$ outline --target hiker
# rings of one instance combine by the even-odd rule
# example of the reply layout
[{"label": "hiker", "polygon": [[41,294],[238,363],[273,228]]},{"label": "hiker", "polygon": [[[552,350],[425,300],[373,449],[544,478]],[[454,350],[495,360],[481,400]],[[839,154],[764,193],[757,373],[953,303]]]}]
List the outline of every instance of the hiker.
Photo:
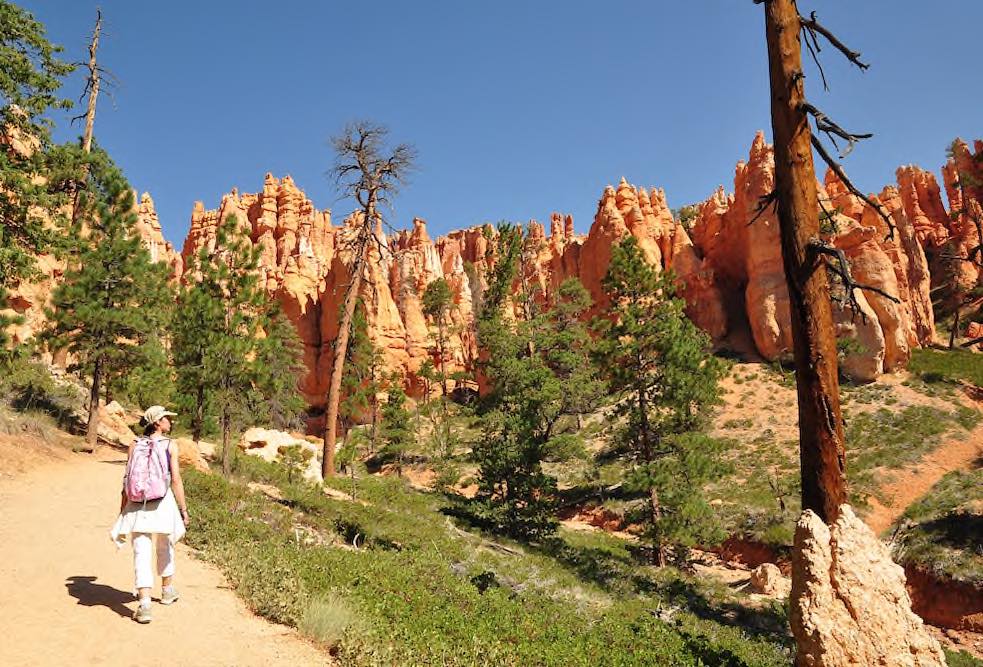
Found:
[{"label": "hiker", "polygon": [[130,444],[121,498],[120,513],[111,531],[111,536],[119,548],[129,535],[133,547],[135,578],[135,591],[139,597],[139,605],[133,617],[138,623],[148,623],[152,620],[151,595],[154,579],[152,567],[153,553],[156,549],[157,571],[162,579],[161,604],[169,605],[177,601],[179,596],[173,585],[174,565],[174,545],[184,536],[189,518],[179,464],[179,451],[177,446],[167,435],[171,430],[170,417],[177,415],[162,406],[155,405],[146,410],[141,421],[145,434]]}]

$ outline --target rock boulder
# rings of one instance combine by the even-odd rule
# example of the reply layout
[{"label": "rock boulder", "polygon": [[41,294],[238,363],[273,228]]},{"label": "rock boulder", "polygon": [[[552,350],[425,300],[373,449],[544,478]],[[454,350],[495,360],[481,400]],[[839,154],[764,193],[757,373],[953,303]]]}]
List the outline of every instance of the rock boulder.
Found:
[{"label": "rock boulder", "polygon": [[945,667],[946,661],[938,642],[929,634],[920,618],[912,612],[903,569],[892,561],[888,549],[856,515],[848,505],[842,505],[838,519],[829,527],[813,512],[806,510],[797,522],[793,559],[790,621],[797,648],[796,665],[812,667],[854,667],[880,665],[895,667]]}]

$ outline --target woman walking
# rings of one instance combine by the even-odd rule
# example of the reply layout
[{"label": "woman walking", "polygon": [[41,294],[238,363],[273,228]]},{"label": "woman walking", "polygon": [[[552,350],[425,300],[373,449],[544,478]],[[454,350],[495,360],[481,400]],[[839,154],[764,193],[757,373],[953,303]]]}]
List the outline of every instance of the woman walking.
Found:
[{"label": "woman walking", "polygon": [[133,546],[135,586],[140,602],[133,618],[140,623],[149,623],[152,619],[151,592],[154,582],[152,562],[156,550],[157,572],[162,578],[161,604],[169,605],[177,601],[179,596],[172,583],[175,571],[174,546],[184,535],[189,518],[179,464],[179,451],[177,446],[167,435],[171,429],[170,417],[176,415],[158,404],[147,409],[141,422],[145,427],[143,438],[138,438],[129,448],[119,515],[111,531],[112,537],[119,547],[129,537]]}]

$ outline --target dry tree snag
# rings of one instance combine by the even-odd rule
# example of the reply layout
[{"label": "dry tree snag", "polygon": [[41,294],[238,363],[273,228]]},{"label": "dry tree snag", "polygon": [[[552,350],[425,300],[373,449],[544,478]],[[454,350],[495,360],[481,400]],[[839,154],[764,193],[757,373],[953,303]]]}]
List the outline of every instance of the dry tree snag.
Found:
[{"label": "dry tree snag", "polygon": [[332,140],[336,161],[332,172],[342,193],[355,199],[359,205],[360,216],[352,247],[354,254],[351,272],[351,280],[347,288],[337,337],[335,341],[333,364],[327,400],[322,461],[322,477],[329,477],[335,474],[334,460],[337,436],[337,424],[341,395],[341,386],[353,315],[362,287],[370,248],[375,244],[384,252],[382,240],[376,235],[376,229],[383,222],[379,208],[390,203],[389,196],[395,194],[412,169],[415,156],[414,148],[406,144],[396,145],[388,155],[385,143],[388,129],[363,120],[349,125],[342,134]]},{"label": "dry tree snag", "polygon": [[[87,111],[84,116],[85,122],[85,127],[82,146],[86,153],[90,153],[93,135],[94,121],[96,110],[96,104],[100,88],[101,76],[101,71],[97,64],[97,53],[102,25],[102,19],[101,10],[97,9],[97,19],[88,51],[90,56],[87,65],[89,72],[85,88],[82,94],[83,98],[88,93]],[[80,120],[82,117],[75,118]]]},{"label": "dry tree snag", "polygon": [[846,502],[844,434],[839,395],[836,339],[825,263],[822,255],[812,247],[820,238],[818,197],[812,150],[813,144],[804,94],[800,39],[801,21],[793,0],[765,0],[765,14],[771,93],[771,105],[776,183],[775,191],[784,265],[791,306],[793,343],[798,401],[802,495],[802,508],[814,510],[827,524],[835,520],[840,505]]},{"label": "dry tree snag", "polygon": [[[855,291],[867,289],[899,304],[900,299],[876,287],[855,282],[844,253],[821,238],[819,210],[832,217],[818,197],[812,150],[816,152],[848,189],[881,217],[888,229],[887,239],[893,238],[895,225],[883,206],[856,188],[819,138],[822,133],[843,158],[856,143],[873,135],[849,132],[806,100],[801,45],[804,41],[828,90],[827,81],[819,59],[820,37],[862,71],[870,67],[816,19],[815,11],[807,18],[800,16],[794,0],[753,0],[757,4],[764,4],[769,65],[776,185],[774,191],[761,198],[755,220],[768,206],[777,206],[784,265],[792,313],[792,331],[799,409],[800,453],[803,510],[812,509],[828,524],[837,518],[839,504],[846,503],[844,433],[839,397],[836,338],[830,300],[838,300],[855,314],[863,315]],[[837,297],[829,291],[831,275],[843,286],[843,297]],[[846,143],[841,151],[837,139]],[[810,127],[810,118],[815,124],[815,133]]]},{"label": "dry tree snag", "polygon": [[[96,58],[102,26],[101,10],[97,10],[97,17],[89,49],[90,58],[88,63],[89,75],[81,97],[88,95],[87,111],[84,115],[85,127],[82,146],[85,153],[90,153],[93,134],[96,106],[100,85],[100,72]],[[100,374],[102,364],[101,359],[97,359],[93,372],[93,381],[90,393],[88,416],[86,430],[86,451],[94,451],[98,435]],[[80,190],[76,187],[73,199],[72,221],[72,229],[74,229],[81,214]],[[85,165],[80,181],[84,182],[89,168]],[[82,119],[82,115],[72,120]]]}]

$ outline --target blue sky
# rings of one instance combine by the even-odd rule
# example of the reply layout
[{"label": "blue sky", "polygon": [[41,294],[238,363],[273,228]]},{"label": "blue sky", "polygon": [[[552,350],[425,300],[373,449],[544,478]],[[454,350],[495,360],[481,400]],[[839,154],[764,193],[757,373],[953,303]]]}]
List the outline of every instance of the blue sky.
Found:
[{"label": "blue sky", "polygon": [[[588,230],[603,186],[625,177],[636,185],[665,187],[671,207],[705,199],[719,183],[731,189],[735,161],[745,157],[756,129],[770,130],[762,8],[748,0],[604,3],[586,0],[408,1],[344,2],[225,0],[142,2],[131,0],[32,0],[21,3],[47,26],[50,40],[65,47],[67,60],[83,60],[97,4],[103,8],[106,30],[99,59],[120,81],[112,100],[101,97],[95,136],[120,164],[133,186],[154,196],[167,239],[181,246],[195,199],[212,209],[232,186],[249,193],[261,189],[264,173],[291,174],[319,208],[331,208],[336,223],[352,208],[325,175],[333,160],[327,140],[352,119],[367,118],[388,125],[394,139],[416,145],[419,169],[396,200],[391,217],[394,226],[407,227],[414,215],[427,219],[432,235],[487,221],[547,219],[553,209],[573,214],[578,231]],[[873,191],[894,180],[896,166],[914,162],[937,173],[951,139],[983,137],[983,83],[979,68],[978,30],[983,21],[983,3],[977,0],[874,2],[799,0],[800,11],[819,10],[819,18],[873,65],[865,74],[846,66],[830,48],[822,53],[832,92],[823,93],[817,72],[807,69],[808,97],[848,129],[876,133],[844,161],[860,188]],[[78,76],[66,82],[65,94],[78,97],[83,85]],[[60,120],[60,140],[80,133]]]}]

